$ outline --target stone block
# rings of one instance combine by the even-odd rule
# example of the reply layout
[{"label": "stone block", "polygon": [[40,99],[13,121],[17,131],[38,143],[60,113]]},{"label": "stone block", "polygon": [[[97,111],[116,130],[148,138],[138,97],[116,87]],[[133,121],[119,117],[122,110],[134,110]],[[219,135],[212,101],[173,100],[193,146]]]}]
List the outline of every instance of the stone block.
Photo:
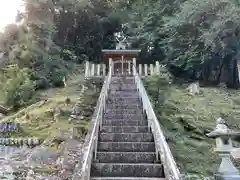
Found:
[{"label": "stone block", "polygon": [[99,142],[98,145],[98,151],[101,152],[103,151],[108,152],[136,152],[134,151],[143,152],[154,152],[155,150],[155,146],[154,142]]},{"label": "stone block", "polygon": [[99,141],[104,142],[111,142],[109,141],[118,142],[152,142],[154,141],[152,133],[101,133],[99,136]]},{"label": "stone block", "polygon": [[125,164],[100,163],[93,163],[92,166],[91,171],[91,175],[94,176],[98,176],[117,177],[163,177],[164,175],[163,170],[163,166],[160,164],[131,164],[123,163]]},{"label": "stone block", "polygon": [[111,133],[115,132],[116,133],[131,133],[129,132],[133,133],[148,132],[148,126],[103,126],[102,132]]},{"label": "stone block", "polygon": [[97,155],[97,159],[98,159],[100,163],[136,163],[154,163],[155,159],[156,161],[156,156],[155,152],[98,152]]}]

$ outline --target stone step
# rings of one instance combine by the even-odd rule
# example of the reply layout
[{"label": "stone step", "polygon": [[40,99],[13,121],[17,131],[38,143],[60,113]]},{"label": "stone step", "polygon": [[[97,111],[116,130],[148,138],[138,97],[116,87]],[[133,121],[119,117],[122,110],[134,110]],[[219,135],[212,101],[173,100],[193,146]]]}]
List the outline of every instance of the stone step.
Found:
[{"label": "stone step", "polygon": [[154,142],[98,142],[98,152],[155,152],[155,146]]},{"label": "stone step", "polygon": [[91,180],[167,180],[164,178],[157,178],[143,177],[91,177]]},{"label": "stone step", "polygon": [[112,125],[113,126],[147,126],[148,124],[147,120],[127,120],[121,119],[117,120],[113,119],[115,120],[103,120],[103,126],[107,125],[108,126]]},{"label": "stone step", "polygon": [[164,177],[163,168],[162,164],[137,164],[121,163],[117,164],[111,163],[92,163],[91,170],[91,176],[97,176],[116,177],[132,177],[130,176],[137,177]]},{"label": "stone step", "polygon": [[135,85],[135,83],[136,85],[135,80],[131,79],[111,79],[111,84],[126,84]]},{"label": "stone step", "polygon": [[142,110],[142,106],[140,102],[138,103],[136,103],[128,104],[124,102],[125,103],[108,103],[107,102],[106,107],[109,111],[114,110],[125,110],[129,109],[134,110],[132,109],[137,110]]},{"label": "stone step", "polygon": [[139,101],[139,97],[138,96],[134,94],[135,95],[130,96],[120,95],[114,95],[108,96],[108,101],[119,101],[117,100],[122,101],[130,100],[133,101]]},{"label": "stone step", "polygon": [[113,104],[111,103],[119,104],[123,104],[121,103],[128,104],[140,104],[140,100],[139,99],[123,98],[119,99],[121,98],[116,99],[118,98],[114,98],[112,99],[108,99],[107,104]]},{"label": "stone step", "polygon": [[120,96],[131,97],[131,96],[134,97],[139,97],[137,91],[138,90],[130,91],[122,91],[112,90],[108,93],[108,97],[122,97]]},{"label": "stone step", "polygon": [[120,83],[125,84],[135,84],[135,79],[112,79],[111,84],[116,84]]},{"label": "stone step", "polygon": [[137,87],[135,83],[136,82],[129,82],[115,81],[116,82],[111,82],[110,85],[110,87],[122,87],[123,86],[131,88],[136,88]]},{"label": "stone step", "polygon": [[118,84],[127,85],[135,85],[135,81],[133,80],[123,80],[125,81],[121,80],[112,80],[110,84],[113,85],[120,85]]},{"label": "stone step", "polygon": [[131,86],[133,85],[129,86],[124,85],[126,86],[118,84],[110,84],[110,92],[118,91],[125,92],[131,92],[135,91],[136,93],[137,89],[137,86],[135,85]]},{"label": "stone step", "polygon": [[124,99],[117,99],[109,100],[105,103],[108,104],[113,104],[122,105],[126,106],[130,104],[139,104],[140,106],[141,102],[139,100],[135,99],[130,99],[126,98]]},{"label": "stone step", "polygon": [[154,141],[152,133],[100,133],[99,137],[99,141],[104,142],[152,142]]},{"label": "stone step", "polygon": [[137,91],[137,87],[136,86],[132,87],[122,86],[123,85],[119,86],[121,85],[117,86],[112,86],[111,84],[109,92],[110,94],[121,93],[134,93],[134,95]]},{"label": "stone step", "polygon": [[118,96],[129,96],[133,95],[134,96],[138,96],[137,90],[125,91],[127,90],[109,90],[108,96],[115,96],[113,95]]},{"label": "stone step", "polygon": [[118,76],[112,77],[112,80],[122,79],[129,80],[135,80],[135,77],[134,77],[130,75],[129,76],[123,75],[125,76]]},{"label": "stone step", "polygon": [[112,80],[110,84],[113,85],[117,85],[121,84],[126,85],[133,85],[131,86],[135,85],[135,80],[121,80],[117,79],[119,80]]},{"label": "stone step", "polygon": [[101,133],[102,132],[111,133],[115,132],[116,133],[133,133],[148,132],[148,126],[103,126]]},{"label": "stone step", "polygon": [[154,162],[156,159],[156,154],[153,152],[97,152],[97,161],[98,159],[100,163],[115,163],[113,162],[122,163],[154,163]]},{"label": "stone step", "polygon": [[142,111],[142,105],[140,103],[136,104],[126,104],[128,103],[124,104],[119,104],[107,103],[106,106],[109,111],[114,110],[125,110],[129,109],[134,110],[132,109],[136,110],[141,109]]},{"label": "stone step", "polygon": [[108,96],[111,96],[109,97],[114,96],[118,97],[123,96],[129,96],[127,97],[131,96],[135,97],[139,97],[138,94],[137,88],[136,90],[130,90],[132,91],[128,90],[115,90],[117,89],[113,90],[112,89],[110,90],[109,91]]},{"label": "stone step", "polygon": [[113,114],[115,113],[109,114],[111,113],[107,114],[104,114],[104,119],[107,120],[115,119],[130,120],[145,120],[144,116],[142,115],[144,114],[128,114],[128,112],[123,113],[125,112],[122,113],[124,114]]},{"label": "stone step", "polygon": [[111,91],[110,93],[109,91],[108,97],[139,97],[138,92],[136,91],[130,91],[132,92],[128,91]]},{"label": "stone step", "polygon": [[127,101],[115,101],[109,102],[109,101],[105,104],[110,105],[111,105],[123,107],[127,109],[130,105],[130,107],[133,106],[141,106],[141,102],[139,101],[131,102],[133,101],[129,101],[125,100]]},{"label": "stone step", "polygon": [[125,113],[132,114],[143,115],[143,111],[142,108],[138,107],[140,108],[132,109],[134,108],[130,109],[122,108],[118,107],[120,108],[111,108],[113,109],[108,108],[105,110],[105,114],[117,114],[115,115]]}]

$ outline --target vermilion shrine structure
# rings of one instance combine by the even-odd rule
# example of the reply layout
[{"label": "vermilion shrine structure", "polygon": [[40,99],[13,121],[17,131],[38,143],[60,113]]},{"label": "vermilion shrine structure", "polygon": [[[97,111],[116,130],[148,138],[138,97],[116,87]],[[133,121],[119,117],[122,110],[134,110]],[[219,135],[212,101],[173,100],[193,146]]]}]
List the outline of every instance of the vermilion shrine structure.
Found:
[{"label": "vermilion shrine structure", "polygon": [[102,50],[103,54],[104,52],[104,57],[108,58],[108,62],[109,68],[112,64],[113,73],[113,77],[115,75],[135,75],[136,72],[135,71],[137,64],[136,65],[136,60],[137,54],[142,50],[109,50],[105,49],[107,50]]}]

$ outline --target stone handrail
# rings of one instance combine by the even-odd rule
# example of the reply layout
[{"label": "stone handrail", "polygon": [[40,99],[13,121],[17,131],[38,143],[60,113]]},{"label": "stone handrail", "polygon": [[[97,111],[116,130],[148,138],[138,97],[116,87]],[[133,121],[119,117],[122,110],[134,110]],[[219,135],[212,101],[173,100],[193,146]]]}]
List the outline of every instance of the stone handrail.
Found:
[{"label": "stone handrail", "polygon": [[112,75],[112,69],[110,65],[110,69],[108,74],[105,78],[103,86],[93,115],[91,123],[91,128],[85,140],[83,153],[83,159],[78,164],[75,168],[75,171],[72,180],[90,180],[90,170],[92,161],[94,155],[94,159],[96,159],[97,146],[98,140],[98,133],[100,128],[101,130],[102,126],[103,112],[104,112],[109,88]]},{"label": "stone handrail", "polygon": [[[168,145],[166,141],[158,120],[154,112],[153,108],[146,91],[143,85],[142,81],[140,77],[136,72],[135,74],[135,81],[137,85],[138,91],[139,94],[142,101],[143,107],[143,108],[146,112],[146,113],[148,120],[148,125],[151,129],[154,136],[155,145],[157,157],[157,159],[160,159],[163,164],[165,173],[166,179],[171,180],[182,180],[182,178],[179,170],[173,157]],[[158,157],[158,154],[160,154],[160,157]]]}]

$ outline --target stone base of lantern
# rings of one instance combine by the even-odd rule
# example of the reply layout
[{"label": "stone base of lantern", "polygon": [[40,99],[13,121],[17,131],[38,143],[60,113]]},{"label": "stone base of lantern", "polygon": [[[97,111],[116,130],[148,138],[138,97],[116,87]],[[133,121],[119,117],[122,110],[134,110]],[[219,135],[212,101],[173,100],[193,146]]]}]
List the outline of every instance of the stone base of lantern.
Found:
[{"label": "stone base of lantern", "polygon": [[214,179],[217,180],[239,180],[240,178],[240,176],[238,175],[227,175],[229,176],[219,174],[215,174]]}]

